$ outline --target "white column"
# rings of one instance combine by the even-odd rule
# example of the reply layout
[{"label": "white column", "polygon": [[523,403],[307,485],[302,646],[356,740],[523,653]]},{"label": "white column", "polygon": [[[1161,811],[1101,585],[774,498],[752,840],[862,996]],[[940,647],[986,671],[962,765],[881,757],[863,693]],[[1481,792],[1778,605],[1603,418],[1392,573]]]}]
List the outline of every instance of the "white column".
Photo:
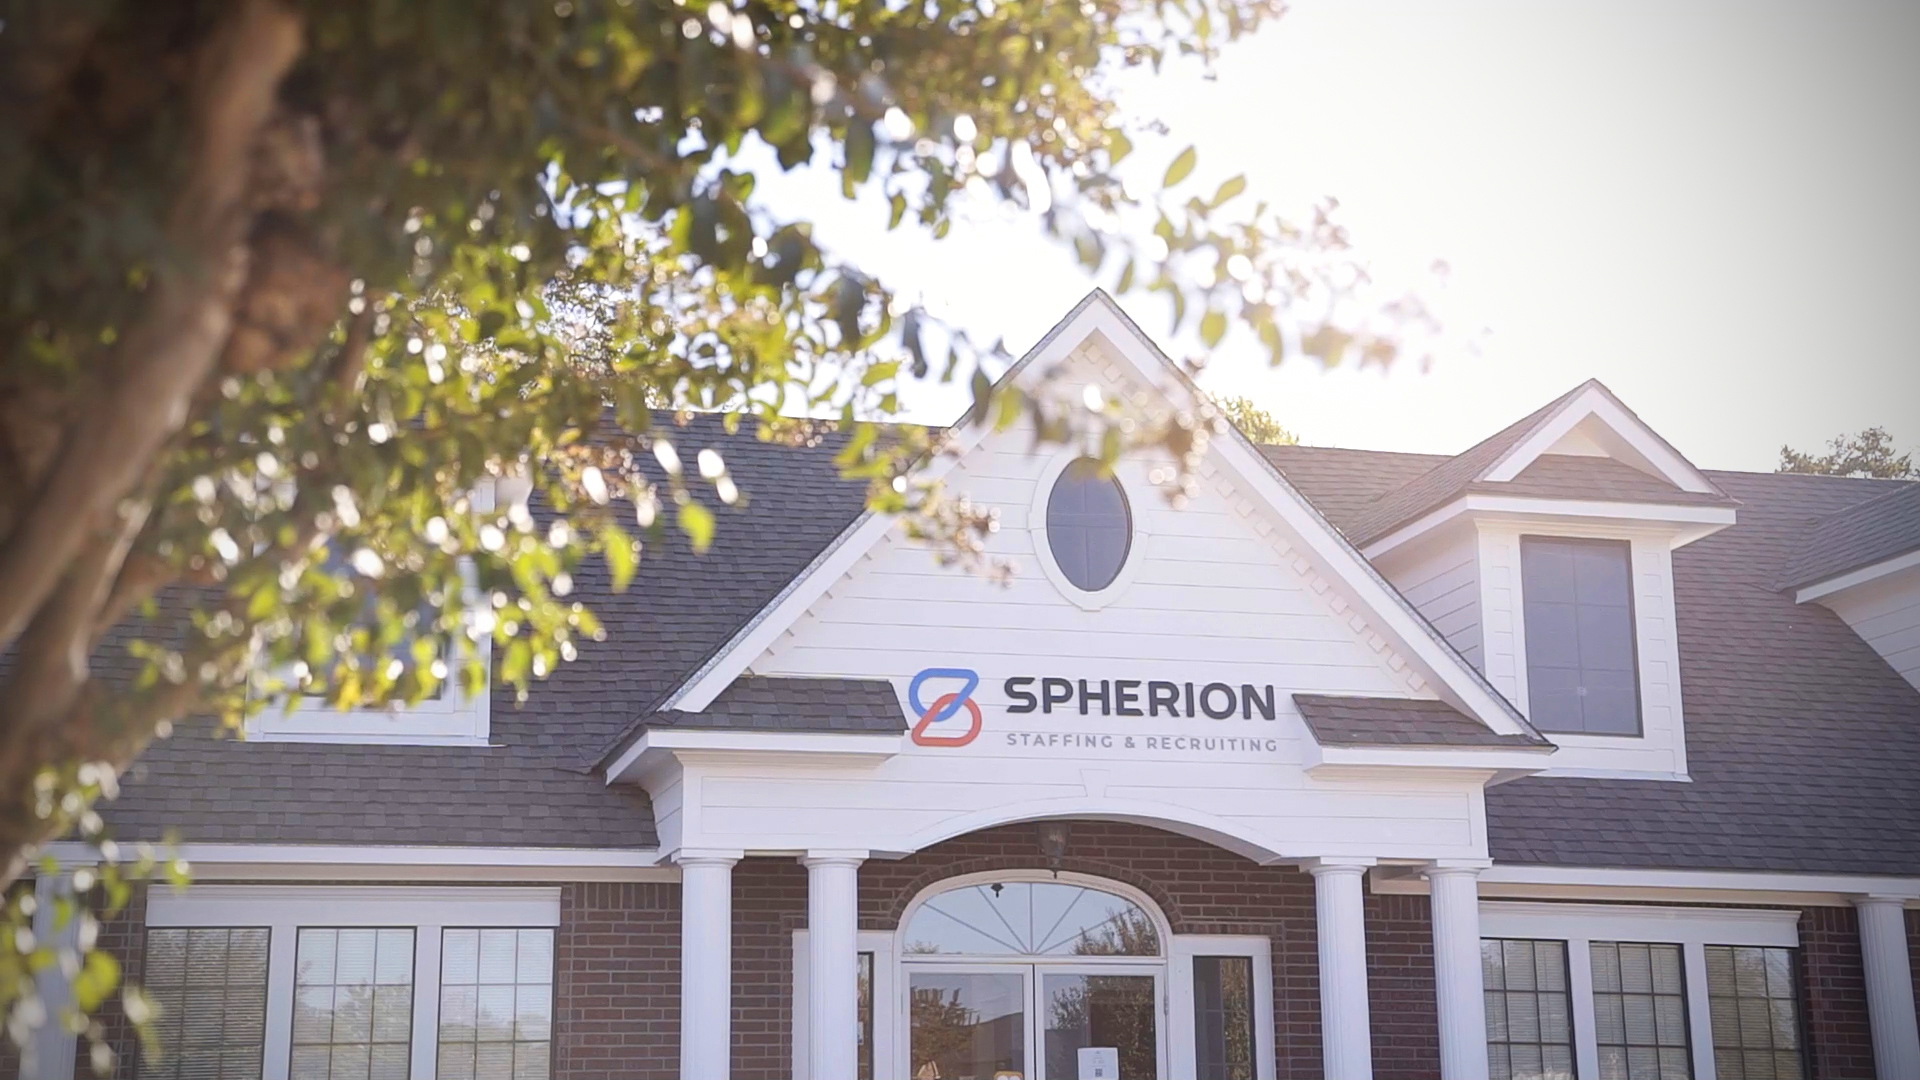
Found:
[{"label": "white column", "polygon": [[742,853],[681,851],[677,859],[682,875],[681,1005],[681,1080],[726,1080],[730,1075],[731,1029],[731,869]]},{"label": "white column", "polygon": [[854,1080],[857,1069],[857,872],[866,852],[810,851],[802,861],[808,870],[809,892],[808,923],[808,1038],[809,1080]]},{"label": "white column", "polygon": [[1873,1049],[1878,1077],[1920,1077],[1920,1021],[1916,1020],[1915,996],[1907,942],[1903,899],[1893,897],[1871,896],[1856,899]]},{"label": "white column", "polygon": [[1320,861],[1307,867],[1316,882],[1317,928],[1324,1070],[1326,1080],[1371,1080],[1371,1037],[1364,922],[1363,886],[1366,863]]},{"label": "white column", "polygon": [[1488,1075],[1487,1033],[1483,987],[1477,885],[1478,867],[1435,865],[1424,871],[1430,883],[1442,1080],[1481,1080]]},{"label": "white column", "polygon": [[45,1018],[21,1052],[19,1076],[24,1080],[71,1080],[74,1074],[78,1038],[63,1025],[63,1015],[73,1004],[72,986],[57,958],[60,952],[78,949],[78,919],[70,917],[64,927],[56,928],[56,912],[59,902],[74,903],[69,875],[44,875],[35,881],[36,905],[31,924],[39,946],[54,949],[57,961],[35,974],[36,991],[44,1008]]}]

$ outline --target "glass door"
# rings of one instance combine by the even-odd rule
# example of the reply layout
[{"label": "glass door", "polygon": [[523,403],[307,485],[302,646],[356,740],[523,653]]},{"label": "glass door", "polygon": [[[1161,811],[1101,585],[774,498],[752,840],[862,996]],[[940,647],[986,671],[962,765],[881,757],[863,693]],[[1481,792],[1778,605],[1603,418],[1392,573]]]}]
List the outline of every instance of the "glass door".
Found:
[{"label": "glass door", "polygon": [[1161,1050],[1158,1026],[1162,996],[1159,971],[1151,968],[1129,969],[1105,965],[1075,969],[1044,967],[1037,969],[1035,1024],[1040,1036],[1038,1080],[1156,1080],[1160,1076]]},{"label": "glass door", "polygon": [[907,965],[909,1080],[1157,1080],[1162,1074],[1162,1048],[1159,1027],[1163,994],[1160,969],[1144,966],[1100,964],[1070,965]]},{"label": "glass door", "polygon": [[1030,1076],[1032,967],[1025,965],[957,966],[907,967],[910,1080],[1027,1080]]}]

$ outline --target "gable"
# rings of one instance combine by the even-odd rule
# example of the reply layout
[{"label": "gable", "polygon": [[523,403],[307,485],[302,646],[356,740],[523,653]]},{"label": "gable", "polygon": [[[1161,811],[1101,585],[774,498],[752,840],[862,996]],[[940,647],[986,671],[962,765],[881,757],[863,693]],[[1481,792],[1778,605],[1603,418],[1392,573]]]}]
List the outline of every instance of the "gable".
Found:
[{"label": "gable", "polygon": [[[1269,577],[1287,569],[1330,605],[1330,610],[1399,680],[1402,694],[1434,695],[1501,734],[1532,733],[1511,706],[1450,648],[1244,437],[1231,428],[1212,442],[1195,475],[1204,496],[1252,531],[1251,536],[1187,536],[1193,546],[1240,550],[1228,561],[1202,559],[1180,572],[1156,562],[1156,573],[1186,574],[1185,585],[1233,589],[1235,568],[1252,565],[1245,548],[1265,546]],[[1199,392],[1104,294],[1091,293],[1004,377],[1040,381],[1070,401],[1089,383],[1141,410],[1192,407]],[[663,709],[699,711],[743,672],[773,673],[756,666],[856,565],[888,549],[891,522],[870,515],[855,524],[711,661],[665,700]],[[1035,511],[1038,473],[1048,463],[1056,470],[1074,455],[1056,450],[1042,463],[1026,434],[973,427],[956,430],[950,453],[932,461],[924,474],[948,482],[978,475],[981,490],[954,489],[1000,510],[1004,520],[1026,522]],[[1158,484],[1146,475],[1158,467],[1170,479],[1170,463],[1131,453],[1121,468],[1133,470],[1134,488],[1159,501]],[[1169,518],[1160,535],[1172,537],[1189,527]],[[937,587],[965,590],[981,584],[955,581]],[[931,561],[924,550],[910,557]],[[1149,512],[1134,495],[1139,513]]]}]

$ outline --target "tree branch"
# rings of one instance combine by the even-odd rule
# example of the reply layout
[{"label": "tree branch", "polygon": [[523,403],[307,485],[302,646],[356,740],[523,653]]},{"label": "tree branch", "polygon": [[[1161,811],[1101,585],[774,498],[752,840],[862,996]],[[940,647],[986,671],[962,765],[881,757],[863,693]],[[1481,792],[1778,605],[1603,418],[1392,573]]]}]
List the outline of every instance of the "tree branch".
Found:
[{"label": "tree branch", "polygon": [[168,238],[174,259],[155,277],[150,300],[111,360],[104,399],[69,428],[60,456],[0,550],[0,646],[16,639],[62,580],[86,530],[129,493],[168,436],[183,426],[194,392],[213,369],[231,328],[233,299],[245,275],[249,159],[254,140],[273,109],[278,84],[301,50],[301,24],[298,15],[278,0],[238,0],[200,54],[193,84],[191,168],[169,219]]}]

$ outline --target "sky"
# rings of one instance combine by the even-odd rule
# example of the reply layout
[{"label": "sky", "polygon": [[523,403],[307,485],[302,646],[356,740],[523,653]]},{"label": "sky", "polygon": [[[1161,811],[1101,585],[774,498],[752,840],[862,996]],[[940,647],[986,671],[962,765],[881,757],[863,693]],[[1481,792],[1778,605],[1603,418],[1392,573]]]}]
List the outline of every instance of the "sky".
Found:
[{"label": "sky", "polygon": [[[1199,187],[1245,172],[1251,195],[1297,213],[1331,194],[1362,252],[1391,279],[1443,258],[1453,268],[1444,298],[1450,326],[1479,339],[1422,367],[1324,370],[1312,361],[1272,368],[1246,335],[1232,336],[1208,360],[1202,384],[1216,393],[1248,395],[1311,445],[1456,453],[1591,376],[1600,379],[1699,466],[1769,471],[1783,443],[1807,450],[1842,432],[1884,425],[1902,448],[1920,448],[1920,352],[1911,336],[1920,274],[1920,3],[1858,0],[1811,4],[1756,0],[1296,0],[1284,19],[1232,48],[1210,81],[1190,69],[1124,83],[1121,98],[1132,113],[1165,121],[1170,139],[1136,154],[1147,178],[1187,143],[1199,149]],[[939,243],[909,228],[887,233],[884,202],[841,200],[835,180],[802,172],[761,184],[775,211],[812,220],[822,241],[974,334],[1023,352],[1096,282],[1015,213],[969,219]],[[964,406],[964,393],[922,386],[903,395],[912,420],[945,424]],[[1167,310],[1147,300],[1121,298],[1151,336],[1167,340]]]}]

